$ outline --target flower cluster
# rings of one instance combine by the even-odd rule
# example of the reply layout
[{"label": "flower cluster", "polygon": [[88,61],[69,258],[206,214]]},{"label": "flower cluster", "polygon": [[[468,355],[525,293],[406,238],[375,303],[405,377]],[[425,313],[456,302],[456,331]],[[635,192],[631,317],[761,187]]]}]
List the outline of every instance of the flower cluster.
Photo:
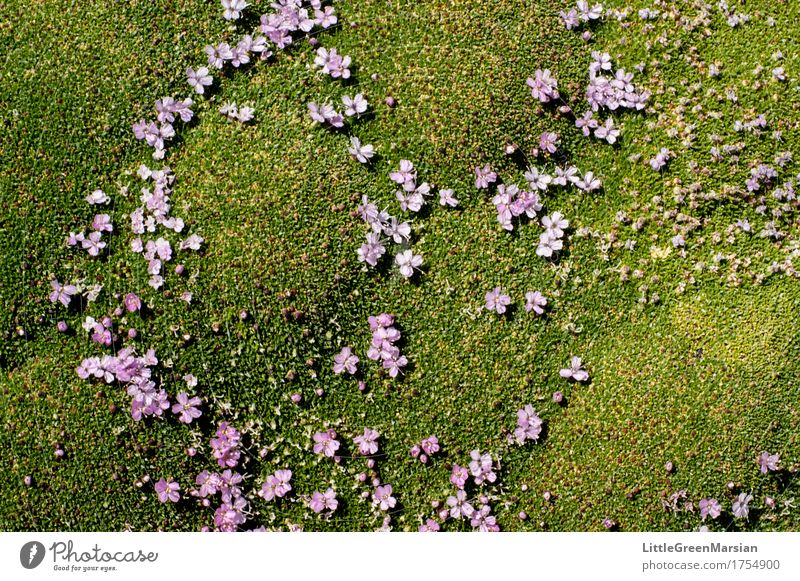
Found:
[{"label": "flower cluster", "polygon": [[[162,264],[172,259],[173,251],[169,241],[162,237],[143,243],[141,236],[147,233],[154,233],[158,225],[179,233],[184,229],[184,221],[180,218],[170,216],[171,205],[170,200],[174,175],[169,167],[158,170],[152,170],[143,164],[137,171],[142,180],[154,182],[152,191],[146,186],[141,189],[141,205],[130,214],[133,233],[140,236],[131,241],[131,251],[142,254],[148,263],[149,285],[157,290],[163,285]],[[180,243],[179,249],[198,249],[203,240],[199,235],[192,235]]]},{"label": "flower cluster", "polygon": [[587,89],[586,96],[592,110],[596,112],[603,107],[615,112],[619,107],[638,110],[643,110],[651,93],[644,91],[638,91],[633,83],[633,73],[629,73],[621,68],[611,73],[613,67],[609,53],[592,52],[592,61],[589,67],[589,82]]},{"label": "flower cluster", "polygon": [[[772,184],[777,179],[778,175],[776,170],[768,165],[764,164],[759,164],[758,166],[750,170],[750,177],[745,181],[746,188],[748,192],[753,192],[761,190],[762,186],[767,186]],[[788,183],[790,188],[793,187],[790,181]]]},{"label": "flower cluster", "polygon": [[417,185],[417,173],[412,162],[408,160],[401,160],[399,164],[399,168],[389,174],[390,179],[402,188],[395,192],[395,196],[400,203],[401,210],[406,211],[419,212],[426,202],[426,197],[431,195],[431,188],[429,184],[425,182]]},{"label": "flower cluster", "polygon": [[558,84],[556,80],[549,69],[537,69],[533,78],[526,79],[526,84],[530,87],[533,98],[538,100],[541,103],[549,103],[550,101],[559,99]]},{"label": "flower cluster", "polygon": [[135,421],[139,421],[145,416],[162,416],[164,410],[169,408],[168,397],[165,390],[156,388],[156,384],[152,379],[152,369],[158,362],[153,349],[149,349],[144,356],[136,357],[132,348],[126,347],[118,351],[116,356],[91,357],[84,359],[76,372],[81,379],[97,378],[111,384],[115,380],[126,386],[127,394],[132,397],[131,416]]},{"label": "flower cluster", "polygon": [[220,467],[235,468],[238,464],[241,453],[239,449],[241,442],[241,433],[224,421],[219,424],[215,437],[210,440],[213,455]]},{"label": "flower cluster", "polygon": [[528,404],[524,408],[517,411],[517,426],[514,431],[514,436],[518,444],[523,444],[527,441],[534,441],[538,440],[542,430],[543,422],[540,417],[536,414],[532,405]]},{"label": "flower cluster", "polygon": [[496,195],[492,198],[492,202],[497,212],[497,220],[504,229],[508,231],[513,231],[513,226],[512,219],[524,215],[533,220],[542,208],[538,194],[535,190],[531,191],[522,191],[515,185],[498,184]]},{"label": "flower cluster", "polygon": [[109,316],[104,316],[98,321],[91,317],[87,316],[86,320],[82,325],[85,329],[89,329],[91,333],[91,340],[104,346],[109,347],[117,340],[117,336],[113,334],[113,319]]},{"label": "flower cluster", "polygon": [[571,9],[567,12],[562,11],[559,13],[567,30],[571,30],[579,27],[581,22],[586,23],[594,20],[598,20],[603,14],[603,8],[601,4],[596,4],[590,7],[588,0],[578,0],[576,8]]},{"label": "flower cluster", "polygon": [[[67,246],[76,246],[79,242],[82,248],[91,256],[98,256],[103,248],[107,245],[102,239],[103,232],[113,232],[113,227],[109,214],[96,214],[91,224],[92,231],[87,235],[83,232],[76,234],[71,232],[67,239]],[[91,204],[96,204],[98,199],[96,196],[99,192],[108,202],[108,196],[100,190],[97,190],[87,197],[87,201]]]},{"label": "flower cluster", "polygon": [[569,221],[565,219],[560,212],[554,212],[553,214],[542,218],[541,223],[545,230],[540,236],[538,245],[536,251],[537,255],[547,258],[551,257],[563,248],[563,244],[562,239],[566,229],[569,225]]},{"label": "flower cluster", "polygon": [[235,103],[229,102],[220,107],[219,112],[224,116],[231,120],[240,122],[241,123],[246,123],[252,120],[255,112],[254,108],[247,106],[239,106]]},{"label": "flower cluster", "polygon": [[672,157],[671,152],[666,148],[662,147],[656,155],[648,161],[649,164],[654,171],[659,171],[665,167]]},{"label": "flower cluster", "polygon": [[317,51],[314,63],[316,67],[320,68],[322,73],[330,76],[333,78],[339,78],[346,79],[350,78],[351,73],[349,69],[351,62],[351,56],[341,56],[335,48],[327,49],[321,46]]},{"label": "flower cluster", "polygon": [[480,532],[499,532],[500,529],[495,516],[491,512],[491,507],[488,502],[488,497],[481,495],[478,500],[482,503],[478,508],[475,508],[470,516],[470,525]]},{"label": "flower cluster", "polygon": [[394,319],[390,314],[383,313],[377,316],[370,316],[368,320],[372,335],[371,343],[367,353],[368,358],[375,361],[381,360],[383,369],[388,370],[389,375],[394,379],[408,363],[407,358],[401,354],[399,348],[395,345],[401,338],[401,332],[394,326]]},{"label": "flower cluster", "polygon": [[143,118],[132,126],[135,137],[139,140],[143,140],[154,149],[153,158],[159,160],[164,159],[166,142],[176,135],[173,124],[177,116],[186,124],[192,119],[194,114],[190,108],[193,103],[191,98],[176,101],[173,97],[165,97],[156,101],[155,105],[156,115],[156,121],[147,121]]},{"label": "flower cluster", "polygon": [[267,476],[258,494],[262,498],[267,501],[271,501],[276,498],[282,498],[292,490],[290,482],[292,475],[292,471],[287,469],[281,469]]},{"label": "flower cluster", "polygon": [[240,485],[244,479],[242,475],[227,468],[221,473],[211,473],[206,470],[201,471],[196,478],[195,482],[199,489],[193,491],[189,494],[202,498],[202,505],[208,507],[212,504],[208,497],[219,494],[221,498],[221,504],[215,509],[214,522],[216,530],[223,532],[233,532],[239,529],[246,521],[245,513],[248,507],[247,501],[244,497]]},{"label": "flower cluster", "polygon": [[344,127],[344,117],[334,109],[332,105],[328,104],[319,104],[315,102],[310,102],[307,106],[311,117],[314,121],[320,124],[327,124],[331,127],[338,129]]},{"label": "flower cluster", "polygon": [[440,447],[438,439],[436,436],[430,436],[425,438],[418,443],[413,445],[410,450],[411,457],[417,459],[425,465],[428,461],[429,457],[432,456],[440,451]]},{"label": "flower cluster", "polygon": [[472,450],[470,454],[471,460],[469,464],[470,473],[477,485],[481,485],[486,482],[491,483],[495,482],[497,478],[495,471],[495,465],[492,457],[489,453],[482,454],[477,450]]}]

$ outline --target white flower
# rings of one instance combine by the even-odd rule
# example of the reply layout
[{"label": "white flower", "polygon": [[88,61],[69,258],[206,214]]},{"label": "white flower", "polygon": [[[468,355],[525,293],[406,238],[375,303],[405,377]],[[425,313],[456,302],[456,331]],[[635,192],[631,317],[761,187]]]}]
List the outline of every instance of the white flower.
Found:
[{"label": "white flower", "polygon": [[414,268],[417,268],[422,265],[423,261],[422,256],[414,254],[411,250],[406,250],[396,255],[396,261],[400,269],[400,274],[406,278],[410,278],[413,276]]},{"label": "white flower", "polygon": [[238,20],[241,16],[241,12],[249,5],[243,0],[221,0],[222,7],[224,8],[223,18],[227,20]]},{"label": "white flower", "polygon": [[86,197],[86,201],[90,204],[96,205],[103,204],[107,204],[110,200],[109,196],[99,189],[97,189],[90,194]]},{"label": "white flower", "polygon": [[370,144],[366,144],[362,145],[359,139],[355,136],[351,136],[350,139],[351,144],[348,151],[352,157],[361,163],[368,163],[370,159],[374,156],[374,146]]}]

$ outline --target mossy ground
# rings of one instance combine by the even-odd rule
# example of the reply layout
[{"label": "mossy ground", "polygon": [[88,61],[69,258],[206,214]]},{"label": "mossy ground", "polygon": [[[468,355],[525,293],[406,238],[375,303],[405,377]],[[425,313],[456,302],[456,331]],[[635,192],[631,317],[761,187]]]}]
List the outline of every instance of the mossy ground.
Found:
[{"label": "mossy ground", "polygon": [[[341,26],[318,35],[320,42],[354,58],[354,79],[343,86],[310,71],[313,49],[302,41],[269,63],[217,77],[211,99],[196,98],[196,119],[167,151],[175,175],[174,212],[206,239],[203,252],[182,259],[190,276],[169,275],[161,293],[149,288],[142,258],[129,252],[128,213],[137,206],[139,163],[157,167],[129,129],[163,95],[189,96],[184,68],[204,64],[203,45],[235,37],[215,1],[73,2],[50,0],[35,3],[7,3],[0,34],[4,57],[0,70],[0,460],[0,528],[10,530],[194,530],[211,523],[212,513],[189,501],[162,506],[142,477],[175,477],[186,491],[202,468],[212,468],[206,442],[222,418],[247,431],[249,492],[274,468],[291,467],[297,494],[334,485],[344,505],[329,521],[310,516],[302,503],[252,501],[252,523],[284,529],[290,522],[311,530],[373,530],[382,522],[360,498],[363,460],[347,459],[338,467],[310,452],[310,433],[331,425],[348,440],[368,426],[381,432],[380,476],[399,496],[396,530],[414,529],[449,492],[449,464],[466,462],[472,448],[502,455],[501,487],[494,509],[503,530],[600,530],[603,517],[614,518],[622,530],[685,530],[699,526],[697,514],[665,512],[660,500],[683,488],[692,500],[717,496],[730,511],[729,480],[761,501],[766,493],[778,498],[778,510],[755,510],[748,521],[714,523],[712,529],[791,530],[800,526],[800,512],[783,504],[797,495],[800,297],[797,280],[781,276],[735,282],[694,264],[721,251],[752,258],[760,270],[785,254],[793,233],[779,245],[754,235],[715,245],[709,238],[740,217],[764,224],[745,200],[728,199],[683,210],[703,221],[703,240],[689,239],[686,257],[651,250],[670,247],[671,222],[655,218],[637,233],[615,222],[617,211],[650,216],[669,209],[674,188],[700,179],[706,191],[744,182],[751,162],[798,146],[796,83],[768,82],[754,91],[752,69],[780,48],[789,78],[800,74],[793,43],[800,41],[795,3],[748,2],[752,23],[731,29],[717,11],[709,23],[687,31],[679,17],[698,13],[694,3],[676,3],[675,16],[623,27],[609,19],[595,27],[589,45],[560,24],[558,1],[336,2]],[[126,325],[139,329],[138,345],[157,349],[165,388],[172,394],[183,389],[182,375],[196,374],[205,416],[191,430],[173,420],[132,422],[123,389],[81,381],[73,371],[83,357],[100,353],[79,328],[85,314],[101,317],[120,303],[113,294],[138,291],[150,309],[146,316],[128,315]],[[603,177],[604,191],[550,190],[544,202],[593,235],[572,237],[562,258],[552,265],[534,254],[540,227],[523,223],[511,235],[499,229],[490,197],[474,188],[472,168],[490,162],[507,181],[522,182],[523,163],[502,153],[507,141],[529,151],[545,128],[559,132],[565,160]],[[461,207],[451,211],[436,206],[415,221],[413,248],[425,257],[426,271],[410,284],[389,267],[366,272],[355,258],[366,228],[352,213],[363,193],[398,214],[387,173],[402,159],[413,160],[423,181],[455,189]],[[651,114],[622,113],[623,139],[616,147],[583,137],[568,118],[549,109],[539,114],[524,81],[539,67],[553,70],[566,101],[581,112],[591,50],[607,50],[619,66],[647,65],[636,81],[654,91]],[[412,366],[401,382],[379,377],[362,356],[366,392],[331,372],[332,356],[347,344],[363,355],[369,340],[367,315],[395,313]],[[368,168],[349,160],[346,135],[311,127],[305,103],[357,91],[369,97],[374,113],[352,125],[350,133],[378,147],[379,158]],[[67,233],[85,228],[94,213],[83,197],[98,187],[111,194],[115,231],[104,259],[63,247]],[[46,300],[51,277],[104,284],[99,300],[65,311]],[[516,410],[531,402],[548,425],[542,443],[508,447],[503,434],[514,427]],[[741,163],[698,174],[689,162],[708,167],[711,133],[748,144]],[[732,133],[733,120],[764,112],[784,142]],[[498,285],[509,291],[518,307],[506,318],[483,310],[483,294]],[[568,386],[557,374],[573,354],[583,358],[593,378],[588,385]],[[256,123],[242,127],[215,112],[227,99],[256,107]],[[408,457],[409,446],[434,433],[444,452],[426,467]],[[662,145],[682,153],[661,175],[629,156],[651,157]],[[781,453],[786,469],[782,476],[761,476],[754,460],[762,450]],[[541,290],[551,301],[547,316],[535,319],[520,308],[528,290]],[[603,232],[637,240],[634,251],[603,247]],[[702,67],[723,60],[723,76],[711,80]],[[289,305],[303,313],[302,320],[289,322],[279,313]],[[643,279],[621,280],[623,266],[643,270]],[[78,336],[58,335],[54,324],[64,318]],[[737,104],[719,97],[729,85],[739,91]],[[689,271],[697,280],[682,293],[675,289]],[[550,400],[559,388],[567,395],[563,408]],[[63,460],[53,458],[56,441],[67,451]],[[192,460],[183,451],[192,444],[202,451]],[[178,298],[185,289],[195,296],[190,306]],[[300,407],[288,400],[297,391],[305,397]],[[701,116],[710,109],[722,112],[721,120]],[[382,104],[388,94],[398,101],[394,109]],[[257,1],[251,15],[269,8]]]}]

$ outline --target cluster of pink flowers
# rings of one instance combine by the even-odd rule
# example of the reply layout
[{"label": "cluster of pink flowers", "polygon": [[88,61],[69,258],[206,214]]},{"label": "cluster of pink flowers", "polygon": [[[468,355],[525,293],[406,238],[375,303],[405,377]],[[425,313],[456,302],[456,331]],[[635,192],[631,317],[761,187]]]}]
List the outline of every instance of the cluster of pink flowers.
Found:
[{"label": "cluster of pink flowers", "polygon": [[[173,250],[169,241],[162,237],[144,242],[140,235],[155,232],[158,225],[179,233],[184,229],[184,221],[180,218],[170,216],[171,205],[170,200],[174,175],[170,168],[166,167],[161,170],[152,170],[142,163],[137,173],[143,181],[153,181],[153,190],[146,186],[141,189],[141,205],[130,214],[132,231],[138,236],[131,241],[131,250],[136,253],[141,253],[148,264],[149,284],[156,290],[164,284],[162,273],[163,262],[169,262],[173,257]],[[194,234],[179,243],[179,250],[198,250],[203,241],[202,237]]]},{"label": "cluster of pink flowers", "polygon": [[338,129],[344,127],[344,118],[341,113],[337,112],[332,105],[327,103],[319,104],[315,102],[310,102],[307,106],[311,117],[314,121],[322,125],[327,124],[331,127]]},{"label": "cluster of pink flowers", "polygon": [[395,378],[408,363],[407,358],[401,354],[399,348],[395,345],[401,338],[401,332],[394,326],[394,319],[390,314],[383,313],[377,316],[370,316],[368,320],[372,335],[371,343],[367,353],[368,358],[376,361],[380,360],[384,369],[387,369],[390,376]]},{"label": "cluster of pink flowers", "polygon": [[190,108],[194,101],[190,98],[176,101],[173,97],[163,97],[155,102],[156,121],[142,119],[133,125],[133,131],[136,138],[145,142],[154,149],[153,158],[159,160],[164,159],[166,143],[176,134],[173,124],[178,116],[184,123],[188,123],[193,117],[193,112]]},{"label": "cluster of pink flowers", "polygon": [[231,120],[240,122],[241,123],[246,123],[250,121],[254,118],[255,109],[248,106],[240,106],[233,102],[226,102],[219,110],[221,114]]},{"label": "cluster of pink flowers", "polygon": [[411,456],[424,464],[428,462],[429,457],[432,456],[440,451],[440,447],[438,439],[436,436],[429,436],[411,447],[410,452]]},{"label": "cluster of pink flowers", "polygon": [[417,182],[417,172],[410,160],[401,160],[399,164],[399,168],[389,174],[390,179],[402,188],[394,193],[400,204],[401,210],[415,212],[419,212],[426,203],[426,198],[432,194],[430,184],[424,182],[418,185]]},{"label": "cluster of pink flowers", "polygon": [[113,322],[110,316],[105,316],[99,320],[101,321],[96,321],[90,317],[87,317],[87,320],[84,324],[91,327],[91,340],[107,347],[117,340],[117,336],[112,334],[113,328]]},{"label": "cluster of pink flowers", "polygon": [[535,219],[537,214],[542,208],[538,193],[535,191],[520,191],[519,187],[515,185],[498,184],[496,194],[492,200],[497,212],[497,220],[504,229],[508,231],[513,231],[513,226],[512,219],[525,215],[530,219]]},{"label": "cluster of pink flowers", "polygon": [[[576,7],[566,12],[562,11],[559,13],[567,30],[577,29],[582,22],[587,23],[594,20],[598,20],[603,15],[603,8],[601,4],[597,4],[590,6],[587,0],[578,0]],[[592,37],[590,35],[587,40]]]},{"label": "cluster of pink flowers", "polygon": [[469,463],[470,472],[476,484],[481,485],[487,482],[494,483],[497,478],[495,471],[495,465],[492,456],[488,453],[484,454],[480,454],[479,450],[473,450],[470,454],[471,460]]},{"label": "cluster of pink flowers", "polygon": [[778,175],[776,170],[768,165],[764,164],[760,164],[750,170],[750,176],[745,183],[746,187],[749,192],[753,192],[761,190],[762,185],[770,185],[777,179]]},{"label": "cluster of pink flowers", "polygon": [[221,498],[221,504],[215,509],[214,518],[214,523],[216,530],[224,532],[235,532],[246,522],[246,514],[248,504],[239,485],[243,482],[243,476],[229,468],[220,473],[211,473],[206,470],[201,471],[196,478],[195,482],[199,489],[192,491],[190,495],[202,498],[201,504],[206,507],[211,507],[211,502],[208,497],[219,494]]},{"label": "cluster of pink flowers", "polygon": [[270,501],[276,498],[282,498],[292,490],[290,482],[292,475],[291,470],[283,469],[275,472],[267,476],[258,494],[261,497],[265,500]]},{"label": "cluster of pink flowers", "polygon": [[528,441],[537,441],[542,431],[543,422],[529,403],[524,408],[517,411],[517,426],[513,433],[517,443],[521,445]]},{"label": "cluster of pink flowers", "polygon": [[220,467],[235,468],[238,464],[241,453],[239,449],[241,442],[241,435],[238,430],[223,421],[217,429],[215,437],[210,440],[213,455]]},{"label": "cluster of pink flowers", "polygon": [[[103,232],[113,232],[113,227],[109,214],[96,214],[91,224],[92,230],[87,236],[84,231],[77,234],[70,232],[66,242],[67,246],[76,246],[78,243],[91,256],[98,256],[107,243],[101,239]],[[109,196],[99,189],[98,189],[87,195],[86,200],[90,205],[98,205],[107,204],[110,200]],[[63,298],[63,293],[60,299]]]},{"label": "cluster of pink flowers", "polygon": [[351,56],[341,56],[335,48],[327,49],[323,47],[319,47],[316,52],[316,57],[314,61],[314,65],[319,68],[323,74],[336,78],[346,79],[350,78],[350,72],[349,67],[351,63]]},{"label": "cluster of pink flowers", "polygon": [[[493,290],[486,293],[484,307],[488,310],[492,311],[500,315],[504,314],[512,303],[511,297],[503,291],[501,287],[495,287]],[[542,315],[544,312],[544,308],[547,304],[547,299],[538,291],[533,291],[525,293],[526,302],[524,311],[529,312],[533,311],[537,315]]]},{"label": "cluster of pink flowers", "polygon": [[648,161],[649,164],[654,171],[659,171],[665,167],[672,157],[670,150],[662,147],[656,155]]},{"label": "cluster of pink flowers", "polygon": [[556,80],[549,69],[537,69],[533,78],[526,79],[526,84],[530,87],[533,98],[538,100],[541,103],[549,103],[550,101],[559,99],[558,84]]},{"label": "cluster of pink flowers", "polygon": [[92,357],[84,359],[76,371],[79,377],[86,379],[93,377],[103,380],[107,383],[111,383],[115,380],[125,385],[127,393],[132,397],[131,416],[135,421],[139,421],[145,416],[162,416],[164,410],[169,408],[168,396],[164,389],[157,389],[155,383],[152,379],[152,369],[158,362],[154,350],[150,348],[143,357],[135,357],[133,348],[127,347],[120,350],[116,356],[107,355],[100,357]]},{"label": "cluster of pink flowers", "polygon": [[560,212],[554,212],[553,214],[543,217],[540,224],[546,229],[540,236],[538,245],[536,251],[537,255],[547,258],[551,258],[563,248],[563,238],[569,223]]},{"label": "cluster of pink flowers", "polygon": [[645,108],[650,92],[637,90],[633,83],[633,73],[628,73],[621,68],[611,73],[613,67],[609,54],[595,51],[592,55],[592,61],[589,67],[589,84],[587,88],[587,98],[592,110],[596,112],[603,107],[613,111],[621,107],[639,111]]},{"label": "cluster of pink flowers", "polygon": [[491,508],[488,497],[481,495],[478,500],[482,504],[477,508],[475,508],[470,516],[470,525],[480,532],[500,532],[500,528],[497,523],[496,518],[491,512]]},{"label": "cluster of pink flowers", "polygon": [[[409,222],[402,222],[389,215],[387,211],[379,211],[376,205],[364,195],[358,209],[359,215],[372,230],[366,234],[366,243],[357,249],[358,260],[372,267],[377,266],[378,262],[386,252],[385,244],[392,240],[398,243],[407,243],[411,236],[411,227]],[[384,233],[389,239],[381,238]]]}]

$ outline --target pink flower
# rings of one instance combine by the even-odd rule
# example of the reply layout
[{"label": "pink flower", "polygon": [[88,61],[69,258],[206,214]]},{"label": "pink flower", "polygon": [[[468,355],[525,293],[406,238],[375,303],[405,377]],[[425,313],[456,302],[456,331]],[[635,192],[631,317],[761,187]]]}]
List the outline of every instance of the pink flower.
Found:
[{"label": "pink flower", "polygon": [[778,454],[770,454],[766,452],[762,452],[758,458],[758,462],[760,470],[763,474],[767,474],[770,471],[775,471],[779,469],[780,455]]},{"label": "pink flower", "polygon": [[571,379],[578,382],[586,382],[589,378],[589,374],[583,367],[581,358],[574,356],[571,359],[569,368],[560,369],[560,377],[567,379]]},{"label": "pink flower", "polygon": [[132,312],[139,311],[142,305],[141,300],[136,294],[132,293],[128,293],[124,299],[124,305],[128,312]]},{"label": "pink flower", "polygon": [[511,299],[509,295],[503,293],[500,287],[497,287],[493,290],[485,294],[485,308],[494,311],[498,314],[502,314],[506,312],[507,306],[511,304]]},{"label": "pink flower", "polygon": [[336,438],[337,434],[334,430],[329,430],[313,434],[314,445],[313,446],[313,451],[318,454],[321,454],[327,457],[333,457],[340,446],[340,444]]},{"label": "pink flower", "polygon": [[158,494],[158,498],[161,503],[165,503],[169,501],[176,503],[179,501],[180,497],[179,491],[180,487],[178,483],[172,480],[172,478],[165,479],[161,478],[155,485],[155,489]]},{"label": "pink flower", "polygon": [[377,453],[378,449],[377,439],[379,438],[379,434],[375,429],[365,428],[363,435],[360,435],[353,438],[353,442],[358,445],[358,450],[360,454],[365,456]]},{"label": "pink flower", "polygon": [[338,506],[338,502],[335,491],[331,488],[328,488],[324,494],[318,491],[314,491],[309,502],[309,506],[314,513],[319,513],[325,510],[335,511]]},{"label": "pink flower", "polygon": [[291,470],[277,470],[274,474],[269,475],[257,494],[268,501],[278,498],[284,497],[292,488],[289,482],[292,476]]},{"label": "pink flower", "polygon": [[459,464],[454,464],[452,470],[450,478],[450,482],[459,489],[463,489],[469,477],[469,473],[467,469],[458,465]]},{"label": "pink flower", "polygon": [[52,291],[49,296],[49,300],[53,303],[59,302],[66,307],[70,304],[71,296],[77,293],[77,288],[73,285],[61,285],[58,280],[54,279],[51,282]]},{"label": "pink flower", "polygon": [[176,398],[177,402],[172,407],[172,414],[180,414],[179,421],[186,424],[190,424],[195,419],[202,415],[201,411],[196,408],[201,402],[200,398],[196,396],[191,398],[184,392],[178,394]]},{"label": "pink flower", "polygon": [[334,357],[334,363],[333,370],[335,374],[341,374],[346,371],[353,376],[357,371],[357,365],[359,358],[352,353],[352,347],[344,347],[339,354]]},{"label": "pink flower", "polygon": [[440,526],[438,522],[432,519],[428,518],[424,524],[419,527],[419,532],[440,532]]},{"label": "pink flower", "polygon": [[396,505],[396,498],[392,494],[393,490],[391,485],[385,485],[383,486],[378,486],[373,494],[373,505],[378,507],[385,512]]}]

